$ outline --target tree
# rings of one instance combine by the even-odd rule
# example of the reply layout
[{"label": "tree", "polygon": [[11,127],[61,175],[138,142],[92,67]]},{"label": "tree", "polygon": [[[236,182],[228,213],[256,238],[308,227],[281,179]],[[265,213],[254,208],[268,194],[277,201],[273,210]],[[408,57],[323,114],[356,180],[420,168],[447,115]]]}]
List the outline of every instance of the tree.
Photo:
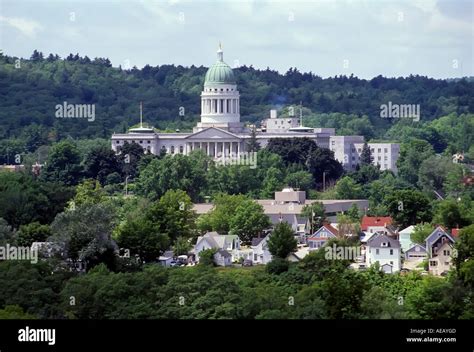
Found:
[{"label": "tree", "polygon": [[431,156],[423,161],[420,166],[418,174],[418,183],[421,188],[427,192],[439,191],[443,189],[445,182],[450,171],[456,168],[460,168],[460,166],[453,163],[451,159],[447,157]]},{"label": "tree", "polygon": [[76,195],[70,203],[70,207],[74,208],[76,206],[100,204],[106,200],[106,196],[104,191],[101,186],[98,180],[86,179],[76,187]]},{"label": "tree", "polygon": [[426,238],[433,232],[434,228],[431,224],[427,223],[421,223],[417,225],[415,225],[414,231],[411,233],[410,238],[413,243],[423,244],[424,245]]},{"label": "tree", "polygon": [[5,219],[1,218],[0,219],[0,246],[4,246],[8,243],[12,244],[13,242],[14,244],[15,236],[15,232]]},{"label": "tree", "polygon": [[384,203],[390,215],[396,223],[404,227],[417,224],[421,222],[426,222],[431,220],[432,214],[431,205],[429,199],[421,192],[413,190],[399,190],[394,192],[385,199]]},{"label": "tree", "polygon": [[114,211],[109,205],[101,204],[96,204],[92,205],[83,205],[57,215],[51,226],[51,230],[53,234],[51,241],[55,242],[62,248],[65,258],[71,259],[74,262],[81,261],[85,263],[88,270],[100,263],[105,263],[108,267],[113,269],[115,264],[115,253],[117,246],[111,236],[115,221],[114,215]]},{"label": "tree", "polygon": [[233,216],[236,212],[236,209],[242,204],[247,204],[246,201],[250,199],[243,195],[237,195],[217,194],[214,199],[214,206],[212,210],[206,214],[202,215],[197,222],[198,227],[201,232],[210,231],[215,231],[221,233],[228,233],[231,228],[231,223]]},{"label": "tree", "polygon": [[36,62],[44,60],[43,53],[35,49],[32,54],[30,58],[30,60],[34,61]]},{"label": "tree", "polygon": [[376,166],[371,164],[366,164],[359,166],[358,164],[358,170],[350,175],[358,184],[365,185],[379,179],[381,174],[379,165]]},{"label": "tree", "polygon": [[465,285],[470,288],[474,288],[474,225],[471,225],[464,228],[459,231],[459,238],[457,242],[456,240],[455,246],[457,253],[453,258],[455,264],[458,277],[462,280]]},{"label": "tree", "polygon": [[17,305],[8,305],[4,307],[6,308],[0,310],[0,320],[11,319],[26,319],[30,320],[32,319],[36,319],[36,317],[35,316],[24,312],[22,308]]},{"label": "tree", "polygon": [[449,229],[458,227],[462,227],[469,224],[465,218],[460,205],[456,200],[452,199],[447,199],[445,200],[439,201],[435,204],[434,209],[434,213],[433,222],[444,226]]},{"label": "tree", "polygon": [[338,230],[338,237],[344,238],[344,236],[348,235],[353,236],[357,236],[360,232],[361,230],[360,225],[360,221],[359,219],[355,220],[349,216],[344,214],[338,214],[337,216]]},{"label": "tree", "polygon": [[251,131],[250,137],[248,141],[247,142],[247,150],[250,152],[256,152],[260,150],[260,145],[257,140],[256,135],[256,129],[254,126]]},{"label": "tree", "polygon": [[353,222],[360,223],[360,221],[362,217],[359,209],[357,205],[354,203],[349,209],[346,213],[346,214]]},{"label": "tree", "polygon": [[119,157],[122,163],[122,170],[123,174],[128,175],[132,180],[138,175],[140,162],[144,155],[143,149],[139,144],[135,143],[128,143],[126,142],[120,150],[120,155]]},{"label": "tree", "polygon": [[195,236],[195,224],[196,214],[193,210],[193,204],[189,196],[184,191],[178,190],[169,190],[161,197],[159,201],[150,207],[148,218],[154,223],[159,224],[160,232],[166,233],[172,242],[173,242],[179,237],[189,238]]},{"label": "tree", "polygon": [[323,183],[323,178],[326,177],[326,182],[333,180],[337,180],[343,173],[343,169],[342,165],[338,161],[334,159],[334,152],[328,149],[324,148],[316,148],[318,149],[313,149],[310,153],[306,163],[309,172],[311,172],[316,183],[321,184]]},{"label": "tree", "polygon": [[370,148],[367,143],[368,142],[364,142],[364,144],[362,150],[360,159],[360,163],[362,166],[365,165],[371,165],[373,160],[373,159]]},{"label": "tree", "polygon": [[361,186],[355,183],[355,182],[350,176],[345,176],[337,182],[335,188],[337,199],[361,199],[363,198]]},{"label": "tree", "polygon": [[176,240],[173,249],[174,254],[178,256],[181,255],[187,255],[191,249],[193,247],[192,246],[188,238],[180,236]]},{"label": "tree", "polygon": [[292,252],[296,251],[297,247],[297,242],[294,236],[293,230],[289,224],[285,222],[280,222],[282,223],[277,224],[271,234],[267,242],[269,251],[273,256],[279,258],[284,259]]},{"label": "tree", "polygon": [[80,156],[76,146],[70,141],[66,140],[56,144],[51,147],[49,155],[46,164],[41,173],[42,180],[57,182],[61,182],[67,185],[75,185],[78,183],[82,173],[82,168],[80,164]]},{"label": "tree", "polygon": [[263,230],[269,228],[270,222],[268,216],[264,214],[264,211],[262,206],[253,200],[247,199],[242,202],[234,211],[232,215],[228,214],[226,215],[231,217],[230,222],[230,229],[229,233],[235,235],[239,236],[240,240],[244,242],[251,243],[252,238],[260,236],[263,232]]},{"label": "tree", "polygon": [[217,252],[217,250],[213,248],[209,248],[211,249],[206,249],[200,252],[199,255],[199,265],[209,267],[211,267],[215,265],[214,258],[214,256]]},{"label": "tree", "polygon": [[167,155],[161,159],[154,159],[141,171],[137,181],[137,189],[138,193],[154,200],[158,199],[170,189],[177,190],[183,190],[190,196],[193,201],[198,201],[200,198],[200,191],[207,188],[206,171],[211,160],[201,151],[196,151],[187,156],[179,154],[175,155]]},{"label": "tree", "polygon": [[404,310],[404,306],[399,304],[397,300],[392,297],[389,293],[381,287],[377,286],[374,286],[367,292],[363,296],[361,304],[361,310],[364,318],[369,319],[406,319],[406,314]]},{"label": "tree", "polygon": [[30,247],[33,242],[45,242],[47,238],[51,236],[51,233],[49,225],[43,225],[38,222],[34,222],[29,224],[20,226],[17,242],[19,246],[23,246]]},{"label": "tree", "polygon": [[284,176],[281,170],[271,167],[273,168],[268,169],[265,177],[262,183],[262,187],[260,195],[263,199],[273,198],[274,192],[282,189],[283,185],[283,178]]},{"label": "tree", "polygon": [[313,179],[312,174],[306,171],[295,171],[297,172],[290,173],[287,175],[284,181],[289,187],[291,187],[308,192],[312,187],[314,183]]},{"label": "tree", "polygon": [[310,223],[310,233],[312,234],[322,226],[326,220],[326,215],[324,205],[320,202],[314,202],[304,206],[302,210],[302,216],[308,219]]},{"label": "tree", "polygon": [[286,165],[294,164],[298,164],[305,165],[311,152],[314,150],[318,149],[318,147],[314,141],[308,138],[276,138],[274,139],[270,139],[266,148],[269,152],[274,153],[280,156]]},{"label": "tree", "polygon": [[289,261],[283,258],[275,257],[267,264],[265,269],[267,273],[278,275],[289,270]]},{"label": "tree", "polygon": [[121,168],[119,162],[114,151],[110,147],[106,147],[99,145],[90,150],[87,154],[84,161],[84,172],[87,177],[91,178],[96,179],[104,186],[106,179],[109,174],[116,173],[121,173]]},{"label": "tree", "polygon": [[418,139],[413,139],[406,143],[402,143],[400,149],[400,154],[397,163],[398,173],[400,177],[412,185],[416,185],[418,182],[418,172],[423,161],[434,155],[434,152],[431,144],[426,141]]}]

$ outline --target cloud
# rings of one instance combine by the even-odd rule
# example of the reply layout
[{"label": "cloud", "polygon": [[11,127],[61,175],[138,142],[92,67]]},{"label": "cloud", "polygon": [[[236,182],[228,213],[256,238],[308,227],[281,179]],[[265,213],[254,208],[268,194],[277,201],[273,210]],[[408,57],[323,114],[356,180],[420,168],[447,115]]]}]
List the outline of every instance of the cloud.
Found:
[{"label": "cloud", "polygon": [[0,22],[6,23],[8,25],[18,30],[28,37],[33,38],[35,37],[37,32],[43,29],[42,25],[35,21],[17,17],[8,17],[0,16]]}]

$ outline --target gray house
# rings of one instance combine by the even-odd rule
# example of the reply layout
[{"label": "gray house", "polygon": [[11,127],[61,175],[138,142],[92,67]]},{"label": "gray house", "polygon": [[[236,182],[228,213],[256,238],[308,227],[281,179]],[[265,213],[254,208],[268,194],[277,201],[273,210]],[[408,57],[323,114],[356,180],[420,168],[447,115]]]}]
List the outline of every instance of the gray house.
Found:
[{"label": "gray house", "polygon": [[216,252],[214,256],[214,261],[217,266],[231,266],[232,264],[232,255],[228,252],[226,250],[222,250],[222,249]]},{"label": "gray house", "polygon": [[422,260],[426,259],[428,256],[427,252],[425,247],[419,244],[416,244],[412,246],[404,253],[405,257],[405,260],[409,261]]}]

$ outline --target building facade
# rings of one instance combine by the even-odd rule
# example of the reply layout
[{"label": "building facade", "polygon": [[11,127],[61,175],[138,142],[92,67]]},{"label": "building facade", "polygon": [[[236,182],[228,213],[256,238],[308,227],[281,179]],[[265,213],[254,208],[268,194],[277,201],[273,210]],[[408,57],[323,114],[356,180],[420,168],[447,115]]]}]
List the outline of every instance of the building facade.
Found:
[{"label": "building facade", "polygon": [[[158,154],[164,152],[171,155],[178,154],[186,155],[195,150],[201,150],[214,159],[229,157],[238,157],[244,153],[248,152],[247,143],[252,137],[251,130],[240,121],[240,95],[232,68],[224,62],[222,50],[219,46],[217,53],[217,60],[208,70],[205,77],[203,90],[201,94],[201,119],[194,128],[192,132],[161,133],[150,127],[144,127],[142,121],[139,128],[132,128],[126,133],[114,133],[111,138],[113,150],[118,154],[125,143],[138,143],[147,153]],[[262,128],[255,130],[255,138],[261,147],[266,147],[270,139],[281,138],[308,138],[315,141],[319,147],[334,150],[336,159],[342,163],[345,169],[352,170],[358,162],[364,140],[363,136],[335,136],[335,128],[310,128],[302,126],[302,118],[290,117],[278,118],[276,110],[271,110],[270,117],[263,120]],[[379,164],[382,170],[390,169],[396,171],[396,163],[399,148],[398,144],[386,143],[370,143],[373,150],[374,164]]]}]

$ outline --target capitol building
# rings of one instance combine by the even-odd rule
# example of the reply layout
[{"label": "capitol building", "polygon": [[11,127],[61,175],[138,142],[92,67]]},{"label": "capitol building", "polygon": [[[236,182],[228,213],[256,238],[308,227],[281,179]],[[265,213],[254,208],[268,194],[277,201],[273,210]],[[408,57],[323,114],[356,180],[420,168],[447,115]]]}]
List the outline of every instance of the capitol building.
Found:
[{"label": "capitol building", "polygon": [[[129,129],[128,133],[112,135],[112,148],[117,154],[125,143],[138,143],[146,152],[157,154],[164,150],[167,154],[182,154],[186,155],[195,150],[201,150],[214,159],[230,156],[238,157],[243,154],[248,152],[248,142],[252,137],[252,131],[240,121],[240,96],[232,68],[224,62],[222,50],[220,46],[217,52],[217,60],[208,70],[205,76],[204,85],[201,95],[201,118],[191,133],[161,133],[152,128],[144,127],[142,121],[142,113],[139,127]],[[358,163],[364,141],[363,136],[335,136],[335,128],[308,128],[303,126],[301,118],[295,117],[278,118],[276,110],[271,110],[270,116],[263,121],[262,127],[256,130],[254,134],[256,141],[264,148],[272,138],[308,138],[315,141],[319,147],[334,150],[335,158],[343,164],[344,168],[350,170],[355,168]],[[374,165],[379,163],[381,170],[389,169],[396,172],[396,161],[398,157],[399,145],[392,143],[369,143],[372,153]]]}]

